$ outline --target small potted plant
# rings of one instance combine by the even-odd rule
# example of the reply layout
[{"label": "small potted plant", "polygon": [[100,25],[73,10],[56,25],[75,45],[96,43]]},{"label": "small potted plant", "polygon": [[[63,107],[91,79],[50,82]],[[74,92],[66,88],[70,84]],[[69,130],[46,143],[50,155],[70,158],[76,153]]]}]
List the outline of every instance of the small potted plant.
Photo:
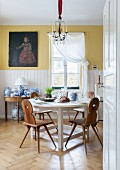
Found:
[{"label": "small potted plant", "polygon": [[45,89],[46,98],[51,98],[52,97],[51,92],[52,94],[52,88],[49,87]]}]

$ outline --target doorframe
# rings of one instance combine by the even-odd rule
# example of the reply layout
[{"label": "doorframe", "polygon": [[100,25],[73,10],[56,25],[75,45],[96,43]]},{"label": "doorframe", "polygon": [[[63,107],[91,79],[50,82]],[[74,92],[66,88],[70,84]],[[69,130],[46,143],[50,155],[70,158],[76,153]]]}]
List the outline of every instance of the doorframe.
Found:
[{"label": "doorframe", "polygon": [[117,20],[116,35],[116,43],[117,41],[116,48],[116,62],[117,60],[116,65],[116,79],[117,87],[116,92],[117,90],[116,101],[117,101],[116,106],[117,107],[116,112],[117,112],[116,115],[117,121],[116,119],[117,125],[116,130],[117,136],[116,134],[117,138],[116,143],[117,151],[116,156],[117,154],[117,170],[119,170],[120,168],[120,9],[119,11],[120,7],[120,1],[118,0],[117,1],[116,7],[117,6],[116,12]]}]

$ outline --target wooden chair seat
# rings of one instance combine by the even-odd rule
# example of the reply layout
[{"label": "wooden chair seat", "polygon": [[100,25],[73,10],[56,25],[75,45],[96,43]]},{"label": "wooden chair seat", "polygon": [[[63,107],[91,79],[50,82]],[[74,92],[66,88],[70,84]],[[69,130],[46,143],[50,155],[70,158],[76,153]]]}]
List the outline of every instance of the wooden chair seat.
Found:
[{"label": "wooden chair seat", "polygon": [[42,126],[52,124],[54,122],[47,120],[49,121],[39,120],[36,119],[36,124],[34,125],[29,123],[23,122],[24,125],[34,127]]},{"label": "wooden chair seat", "polygon": [[80,119],[70,120],[69,122],[71,123],[80,125],[84,124],[85,120],[86,119],[82,118]]},{"label": "wooden chair seat", "polygon": [[97,137],[102,147],[103,145],[97,133],[96,128],[97,122],[98,124],[97,118],[97,114],[96,110],[97,111],[99,106],[99,102],[98,98],[95,98],[91,99],[91,100],[89,104],[88,114],[87,114],[86,118],[70,120],[69,122],[73,124],[74,124],[74,125],[70,134],[65,145],[66,147],[68,143],[68,142],[70,139],[77,125],[78,125],[82,126],[83,130],[83,135],[84,145],[86,153],[87,153],[86,142],[86,137],[85,130],[91,126]]}]

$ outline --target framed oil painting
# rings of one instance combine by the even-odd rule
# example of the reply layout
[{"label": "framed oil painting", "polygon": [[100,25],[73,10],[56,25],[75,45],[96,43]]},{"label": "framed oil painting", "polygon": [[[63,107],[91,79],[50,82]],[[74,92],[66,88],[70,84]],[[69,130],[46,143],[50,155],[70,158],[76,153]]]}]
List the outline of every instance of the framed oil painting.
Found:
[{"label": "framed oil painting", "polygon": [[37,67],[38,65],[38,33],[36,32],[9,32],[9,67]]}]

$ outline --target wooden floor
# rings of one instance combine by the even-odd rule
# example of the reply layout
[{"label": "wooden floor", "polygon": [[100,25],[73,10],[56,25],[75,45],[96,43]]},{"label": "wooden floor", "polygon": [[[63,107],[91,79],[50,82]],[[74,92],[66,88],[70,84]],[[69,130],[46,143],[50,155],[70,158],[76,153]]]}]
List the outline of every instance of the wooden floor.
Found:
[{"label": "wooden floor", "polygon": [[[88,144],[87,142],[87,148],[88,152],[87,157],[84,150],[84,146],[82,142],[82,138],[78,138],[70,141],[67,146],[67,151],[65,148],[63,151],[59,151],[55,149],[51,141],[42,138],[40,141],[40,146],[41,152],[39,155],[37,152],[37,141],[30,139],[30,135],[29,135],[24,143],[22,148],[19,148],[20,143],[26,131],[26,128],[22,125],[21,121],[18,125],[17,121],[10,120],[6,123],[4,120],[0,120],[0,170],[102,170],[102,149],[100,144],[96,137],[92,131],[92,129],[90,129],[90,139]],[[102,122],[100,122],[98,127],[100,136],[102,139]]]}]

